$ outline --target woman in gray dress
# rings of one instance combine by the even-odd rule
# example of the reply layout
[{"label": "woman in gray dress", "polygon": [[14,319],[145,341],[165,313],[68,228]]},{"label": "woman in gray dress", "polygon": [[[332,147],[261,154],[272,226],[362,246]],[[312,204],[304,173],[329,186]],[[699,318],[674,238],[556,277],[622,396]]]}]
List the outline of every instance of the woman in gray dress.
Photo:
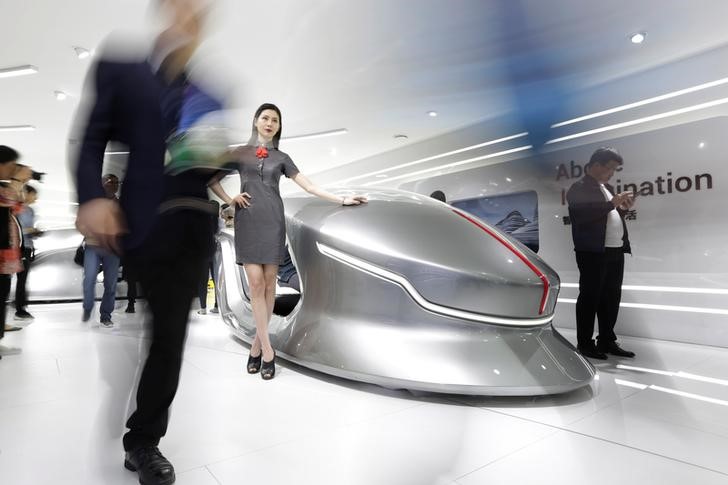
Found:
[{"label": "woman in gray dress", "polygon": [[227,204],[235,207],[235,243],[237,263],[244,266],[249,285],[252,310],[256,326],[256,335],[253,341],[246,369],[250,373],[260,372],[263,379],[272,379],[275,374],[275,353],[269,340],[268,327],[275,300],[276,279],[278,268],[285,258],[285,224],[283,203],[279,191],[279,181],[282,174],[288,177],[308,193],[341,205],[358,205],[368,200],[362,196],[337,196],[315,185],[301,173],[288,155],[278,150],[282,127],[281,111],[275,105],[266,103],[257,108],[253,121],[253,132],[249,143],[233,152],[237,162],[241,181],[240,193],[231,198],[217,180],[210,184],[211,190]]}]

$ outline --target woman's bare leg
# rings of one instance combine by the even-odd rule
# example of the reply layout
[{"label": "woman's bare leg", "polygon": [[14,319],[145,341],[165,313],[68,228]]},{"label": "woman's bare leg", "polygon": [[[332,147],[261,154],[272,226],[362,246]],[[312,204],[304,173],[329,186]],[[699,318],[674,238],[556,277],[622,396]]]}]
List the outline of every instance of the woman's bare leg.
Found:
[{"label": "woman's bare leg", "polygon": [[266,285],[266,300],[268,311],[268,316],[269,322],[272,316],[275,300],[276,285],[278,270],[278,265],[271,265],[267,264],[263,266]]},{"label": "woman's bare leg", "polygon": [[248,281],[250,292],[251,302],[253,317],[256,328],[256,333],[251,350],[252,355],[257,356],[259,352],[256,352],[258,348],[262,349],[264,358],[266,357],[272,358],[273,352],[268,333],[268,327],[269,319],[268,306],[266,298],[266,286],[265,275],[262,264],[245,264],[244,266]]},{"label": "woman's bare leg", "polygon": [[[267,316],[268,318],[268,325],[272,316],[273,307],[275,302],[276,283],[277,279],[278,265],[266,264],[263,267],[263,272],[265,283],[265,296]],[[274,356],[272,347],[269,343],[269,352],[266,346],[262,346],[263,352],[263,360],[268,361],[272,360]]]}]

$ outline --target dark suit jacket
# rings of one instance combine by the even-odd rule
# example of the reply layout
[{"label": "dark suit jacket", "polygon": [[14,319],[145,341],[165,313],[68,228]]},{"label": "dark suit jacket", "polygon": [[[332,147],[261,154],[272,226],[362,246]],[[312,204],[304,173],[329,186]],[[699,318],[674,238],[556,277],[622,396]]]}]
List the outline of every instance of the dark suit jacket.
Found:
[{"label": "dark suit jacket", "polygon": [[[605,252],[605,243],[607,216],[614,208],[613,204],[606,200],[597,180],[586,174],[582,179],[574,183],[567,192],[567,198],[575,251],[594,252],[601,253]],[[631,249],[626,225],[624,219],[624,211],[618,210],[624,228],[623,247],[624,252],[631,253]],[[608,184],[604,185],[614,195],[614,188]]]},{"label": "dark suit jacket", "polygon": [[131,62],[113,62],[101,60],[90,73],[96,93],[89,117],[81,136],[79,153],[75,170],[79,204],[105,196],[101,182],[104,154],[108,141],[118,141],[127,146],[129,150],[127,170],[123,181],[120,202],[125,214],[129,232],[124,240],[125,249],[132,249],[140,246],[150,232],[155,220],[162,194],[166,131],[160,104],[164,84],[155,74],[147,61]]}]

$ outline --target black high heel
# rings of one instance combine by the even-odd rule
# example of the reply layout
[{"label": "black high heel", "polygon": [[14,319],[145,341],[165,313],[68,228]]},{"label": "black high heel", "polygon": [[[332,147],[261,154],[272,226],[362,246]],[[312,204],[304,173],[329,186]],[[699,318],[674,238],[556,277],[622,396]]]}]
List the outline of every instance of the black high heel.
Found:
[{"label": "black high heel", "polygon": [[253,374],[257,373],[261,370],[262,354],[262,350],[259,356],[254,357],[251,353],[248,359],[246,368],[249,374]]},{"label": "black high heel", "polygon": [[[270,380],[274,378],[275,374],[275,358],[276,354],[274,353],[273,360],[269,361],[262,360],[261,374],[262,380]],[[261,356],[262,358],[262,351]]]}]

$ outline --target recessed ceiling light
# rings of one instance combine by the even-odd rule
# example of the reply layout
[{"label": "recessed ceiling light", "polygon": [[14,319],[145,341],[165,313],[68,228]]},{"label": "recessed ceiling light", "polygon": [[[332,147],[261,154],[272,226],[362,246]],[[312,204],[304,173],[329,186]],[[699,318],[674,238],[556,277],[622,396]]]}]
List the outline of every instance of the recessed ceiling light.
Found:
[{"label": "recessed ceiling light", "polygon": [[435,111],[428,111],[427,114],[428,116],[433,117],[437,117],[438,115],[439,114]]},{"label": "recessed ceiling light", "polygon": [[408,138],[408,136],[404,134],[397,134],[392,137],[396,140],[401,140],[399,141],[407,140]]},{"label": "recessed ceiling light", "polygon": [[700,149],[704,149],[706,147],[706,143],[705,142],[701,142],[698,144],[698,148]]},{"label": "recessed ceiling light", "polygon": [[30,65],[24,65],[15,67],[0,69],[0,78],[9,77],[19,76],[33,74],[37,73],[38,69],[34,66]]},{"label": "recessed ceiling light", "polygon": [[634,44],[639,44],[643,43],[646,37],[646,32],[639,32],[632,35],[631,34],[630,41]]},{"label": "recessed ceiling light", "polygon": [[85,59],[91,56],[91,52],[87,49],[80,47],[77,46],[73,48],[79,60],[80,59]]},{"label": "recessed ceiling light", "polygon": [[29,125],[13,125],[11,126],[0,126],[0,131],[33,131],[35,130],[35,126]]},{"label": "recessed ceiling light", "polygon": [[53,92],[57,100],[61,101],[65,100],[68,96],[65,92],[57,90]]}]

